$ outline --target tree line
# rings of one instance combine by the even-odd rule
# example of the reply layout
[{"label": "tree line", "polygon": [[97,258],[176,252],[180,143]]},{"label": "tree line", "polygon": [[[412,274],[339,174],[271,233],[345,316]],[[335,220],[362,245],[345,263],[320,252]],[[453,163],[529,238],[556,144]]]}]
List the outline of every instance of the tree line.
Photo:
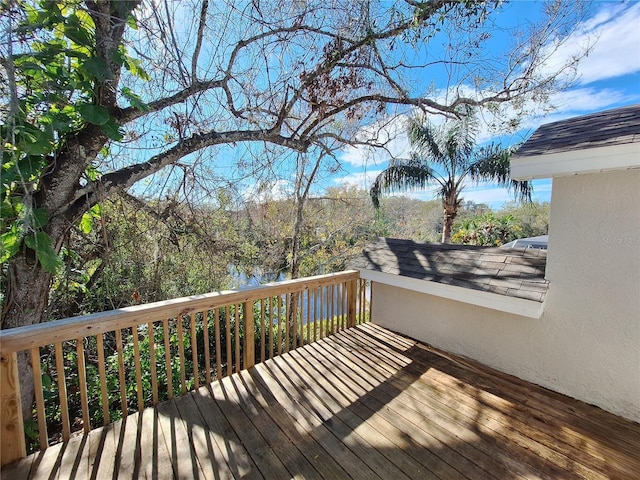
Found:
[{"label": "tree line", "polygon": [[[435,242],[440,241],[443,228],[442,204],[438,199],[424,201],[403,196],[382,198],[378,209],[374,208],[367,191],[353,187],[330,188],[322,197],[310,197],[305,204],[301,224],[298,219],[295,199],[265,199],[259,202],[240,200],[227,189],[219,188],[210,204],[196,206],[170,199],[160,202],[123,194],[106,201],[72,232],[69,243],[62,248],[63,263],[56,272],[47,311],[47,321],[144,303],[240,287],[252,282],[263,283],[292,276],[294,235],[298,235],[298,277],[342,271],[347,268],[351,259],[360,253],[367,243],[381,236]],[[498,246],[514,239],[548,233],[549,203],[509,203],[496,212],[486,205],[468,201],[461,203],[458,218],[453,227],[452,242],[491,246]],[[0,277],[1,293],[4,299],[8,279],[5,269]]]}]

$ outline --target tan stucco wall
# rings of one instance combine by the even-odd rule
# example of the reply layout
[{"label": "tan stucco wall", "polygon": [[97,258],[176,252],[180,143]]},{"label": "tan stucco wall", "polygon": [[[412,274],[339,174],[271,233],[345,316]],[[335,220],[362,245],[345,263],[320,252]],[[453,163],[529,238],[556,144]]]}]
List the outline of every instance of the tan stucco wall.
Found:
[{"label": "tan stucco wall", "polygon": [[377,283],[373,287],[372,321],[443,349],[476,359],[500,370],[640,422],[640,170],[631,171],[580,175],[553,179],[553,187],[547,273],[550,286],[541,319],[531,319]]}]

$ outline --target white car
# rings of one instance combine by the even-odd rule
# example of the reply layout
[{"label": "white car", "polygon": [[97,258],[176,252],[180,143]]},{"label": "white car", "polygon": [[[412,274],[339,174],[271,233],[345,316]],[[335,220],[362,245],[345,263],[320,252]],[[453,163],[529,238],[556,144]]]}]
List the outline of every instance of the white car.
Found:
[{"label": "white car", "polygon": [[517,239],[501,246],[500,248],[529,248],[542,249],[546,250],[548,243],[548,235],[539,236],[526,238]]}]

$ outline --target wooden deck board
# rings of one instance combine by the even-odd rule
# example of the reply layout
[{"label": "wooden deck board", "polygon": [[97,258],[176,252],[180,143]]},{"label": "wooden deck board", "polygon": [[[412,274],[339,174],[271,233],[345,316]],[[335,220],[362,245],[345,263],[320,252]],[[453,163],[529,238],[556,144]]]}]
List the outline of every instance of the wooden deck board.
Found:
[{"label": "wooden deck board", "polygon": [[98,479],[145,478],[154,479],[193,478],[211,480],[236,478],[265,479],[305,478],[316,479],[475,479],[496,478],[517,480],[540,478],[635,479],[640,471],[640,425],[460,357],[441,352],[369,323],[331,336],[190,393],[58,445],[1,469],[1,479]]}]

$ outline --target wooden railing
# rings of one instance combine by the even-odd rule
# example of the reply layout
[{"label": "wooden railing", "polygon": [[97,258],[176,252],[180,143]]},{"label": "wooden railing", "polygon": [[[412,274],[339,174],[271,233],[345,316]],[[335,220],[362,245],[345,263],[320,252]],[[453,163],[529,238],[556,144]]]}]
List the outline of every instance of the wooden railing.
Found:
[{"label": "wooden railing", "polygon": [[[85,432],[124,417],[133,412],[189,391],[273,357],[367,320],[369,313],[366,282],[353,271],[281,282],[239,291],[214,293],[159,302],[8,330],[0,332],[0,465],[25,457],[28,451],[47,448],[50,444],[68,439],[77,432]],[[20,357],[31,362],[35,389],[34,420],[23,421],[18,374],[18,362]]]}]

